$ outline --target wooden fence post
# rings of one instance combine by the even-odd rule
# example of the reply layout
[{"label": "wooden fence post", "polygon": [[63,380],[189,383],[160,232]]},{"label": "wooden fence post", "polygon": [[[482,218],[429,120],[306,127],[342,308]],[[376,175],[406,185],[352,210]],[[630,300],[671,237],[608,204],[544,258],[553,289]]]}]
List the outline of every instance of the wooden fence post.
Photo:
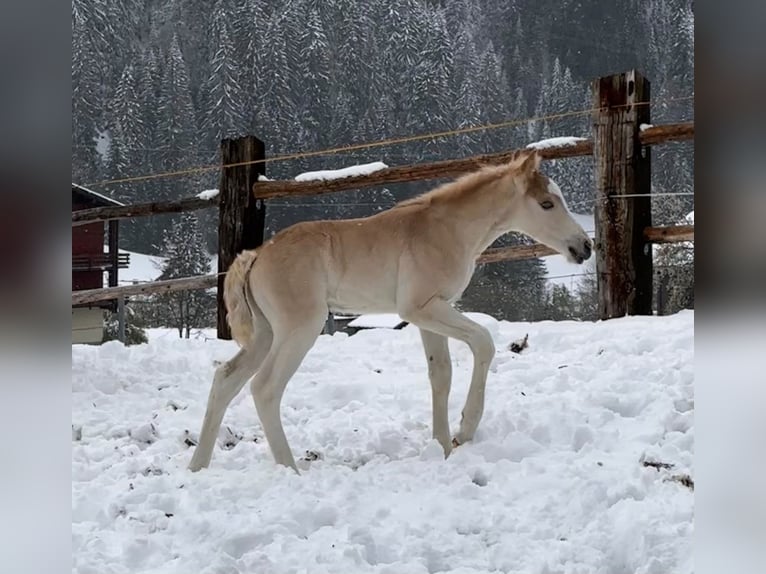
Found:
[{"label": "wooden fence post", "polygon": [[[218,272],[226,272],[240,251],[257,247],[263,243],[265,227],[265,205],[263,201],[255,198],[252,191],[259,175],[265,174],[265,164],[262,162],[232,167],[223,167],[228,165],[265,159],[264,143],[252,135],[239,138],[221,140],[221,158],[222,166],[219,193]],[[219,339],[231,339],[231,335],[226,319],[226,311],[223,299],[224,276],[218,276],[217,312],[217,335]]]},{"label": "wooden fence post", "polygon": [[593,85],[594,103],[593,133],[596,191],[595,214],[596,246],[596,265],[598,281],[599,315],[602,320],[627,315],[652,315],[652,285],[653,277],[651,244],[644,239],[644,228],[651,226],[651,214],[650,147],[640,145],[640,125],[650,123],[650,83],[636,71],[632,71],[598,79]]}]

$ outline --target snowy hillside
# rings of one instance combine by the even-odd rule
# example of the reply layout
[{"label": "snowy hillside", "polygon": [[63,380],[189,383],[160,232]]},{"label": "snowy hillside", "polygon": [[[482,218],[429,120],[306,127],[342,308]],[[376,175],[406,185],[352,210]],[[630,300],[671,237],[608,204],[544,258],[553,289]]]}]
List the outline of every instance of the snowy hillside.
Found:
[{"label": "snowy hillside", "polygon": [[[100,347],[73,346],[72,541],[73,571],[106,573],[260,573],[309,572],[445,573],[514,572],[692,572],[693,492],[685,477],[693,475],[693,311],[673,316],[618,319],[603,323],[505,323],[482,316],[499,348],[489,377],[485,415],[475,441],[459,447],[447,461],[430,435],[431,409],[425,362],[416,329],[363,331],[353,336],[322,336],[287,389],[282,408],[286,432],[296,455],[312,451],[300,477],[272,462],[249,394],[244,390],[229,409],[211,467],[194,475],[185,469],[193,451],[185,444],[187,428],[197,436],[215,364],[232,356],[233,342],[153,336],[148,345],[126,348],[113,341]],[[466,346],[452,342],[454,377],[449,416],[455,429],[466,392],[471,362]],[[520,356],[506,350],[510,342],[529,333],[529,346]]]}]

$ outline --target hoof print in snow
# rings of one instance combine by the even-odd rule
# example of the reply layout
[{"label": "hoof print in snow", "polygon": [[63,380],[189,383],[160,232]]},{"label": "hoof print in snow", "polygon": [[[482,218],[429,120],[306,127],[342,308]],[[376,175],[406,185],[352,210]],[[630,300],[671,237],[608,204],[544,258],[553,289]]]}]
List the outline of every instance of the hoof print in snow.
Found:
[{"label": "hoof print in snow", "polygon": [[185,410],[187,407],[184,405],[180,405],[174,401],[173,400],[169,400],[166,405],[169,408],[174,411],[181,410]]},{"label": "hoof print in snow", "polygon": [[514,341],[510,344],[508,349],[512,352],[519,354],[525,349],[528,348],[528,333],[523,338],[518,340]]},{"label": "hoof print in snow", "polygon": [[128,431],[128,436],[141,445],[152,445],[159,437],[156,427],[151,423],[150,423]]},{"label": "hoof print in snow", "polygon": [[142,471],[142,475],[145,476],[158,476],[163,474],[163,470],[155,466],[151,465]]},{"label": "hoof print in snow", "polygon": [[186,446],[191,447],[195,447],[198,443],[198,442],[197,438],[192,436],[190,432],[186,429],[184,432],[183,438],[183,442]]},{"label": "hoof print in snow", "polygon": [[319,460],[322,458],[320,453],[319,453],[315,451],[311,451],[307,450],[305,454],[302,458],[302,460],[308,461],[312,461]]},{"label": "hoof print in snow", "polygon": [[675,466],[673,464],[657,461],[646,460],[642,460],[642,466],[654,468],[659,471],[661,469],[671,469]]},{"label": "hoof print in snow", "polygon": [[382,373],[382,369],[377,368],[372,370],[374,371],[374,372],[378,374],[381,374]]},{"label": "hoof print in snow", "polygon": [[231,428],[227,426],[222,432],[220,437],[221,441],[221,445],[224,450],[231,450],[243,439],[243,435],[240,433],[232,431]]},{"label": "hoof print in snow", "polygon": [[82,437],[82,426],[78,425],[72,425],[72,441],[78,442],[81,441]]},{"label": "hoof print in snow", "polygon": [[692,491],[694,491],[694,482],[692,478],[687,474],[683,474],[679,475],[673,475],[670,477],[665,479],[665,482],[676,482],[686,487]]},{"label": "hoof print in snow", "polygon": [[478,469],[473,475],[472,479],[472,483],[480,487],[485,487],[488,483],[488,478],[485,473]]}]

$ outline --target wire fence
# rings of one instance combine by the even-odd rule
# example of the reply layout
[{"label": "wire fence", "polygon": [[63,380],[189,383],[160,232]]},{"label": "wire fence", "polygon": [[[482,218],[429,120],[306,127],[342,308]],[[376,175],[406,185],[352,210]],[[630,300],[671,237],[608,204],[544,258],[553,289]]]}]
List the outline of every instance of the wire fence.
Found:
[{"label": "wire fence", "polygon": [[[337,154],[427,140],[434,140],[464,134],[520,126],[535,122],[543,122],[592,114],[605,108],[593,107],[579,110],[504,121],[400,137],[391,138],[370,142],[340,146],[317,150],[290,153],[273,157],[234,163],[196,166],[178,170],[101,180],[82,184],[86,187],[101,187],[118,184],[192,175],[229,168],[271,163]],[[656,105],[663,105],[675,102],[694,100],[694,95],[689,95],[611,106],[610,109]]]}]

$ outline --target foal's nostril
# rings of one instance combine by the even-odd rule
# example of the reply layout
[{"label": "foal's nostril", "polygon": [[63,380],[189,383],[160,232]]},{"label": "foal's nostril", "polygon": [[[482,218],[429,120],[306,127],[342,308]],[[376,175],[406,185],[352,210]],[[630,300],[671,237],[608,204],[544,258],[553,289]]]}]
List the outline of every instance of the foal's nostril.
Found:
[{"label": "foal's nostril", "polygon": [[584,245],[584,251],[586,258],[589,257],[592,251],[592,245],[590,240],[585,240]]}]

